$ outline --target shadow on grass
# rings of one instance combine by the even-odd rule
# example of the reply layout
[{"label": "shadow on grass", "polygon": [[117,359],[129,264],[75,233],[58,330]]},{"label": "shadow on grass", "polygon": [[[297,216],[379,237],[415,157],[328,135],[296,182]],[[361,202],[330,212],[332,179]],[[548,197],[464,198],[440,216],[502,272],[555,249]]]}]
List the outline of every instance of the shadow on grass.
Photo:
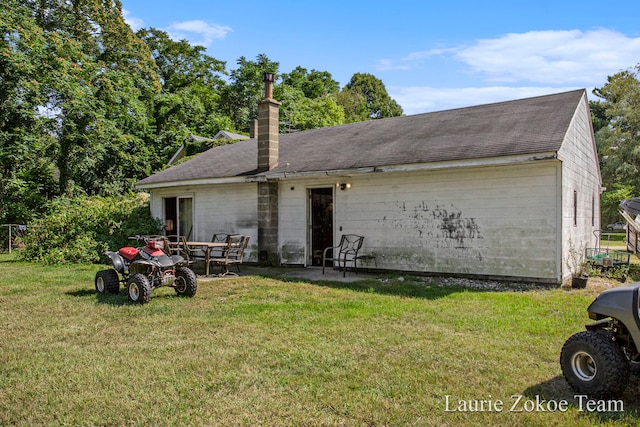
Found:
[{"label": "shadow on grass", "polygon": [[[370,279],[366,280],[353,282],[321,281],[311,282],[316,285],[336,289],[344,289],[358,292],[373,293],[382,295],[397,296],[408,298],[431,299],[437,299],[466,290],[460,287],[443,287],[415,281],[405,281],[391,280],[383,281],[375,279]],[[485,290],[469,290],[472,291],[485,292]]]},{"label": "shadow on grass", "polygon": [[80,289],[82,290],[70,291],[65,294],[75,297],[95,297],[97,303],[110,305],[115,306],[122,306],[130,303],[126,295],[121,292],[117,294],[103,293],[99,293],[92,289]]},{"label": "shadow on grass", "polygon": [[[603,399],[591,399],[587,397],[582,397],[570,388],[563,376],[557,376],[545,382],[531,386],[523,392],[524,400],[535,402],[539,401],[543,402],[543,407],[549,407],[544,403],[551,402],[552,407],[562,401],[567,401],[570,409],[577,410],[583,413],[587,417],[595,418],[602,422],[611,421],[622,421],[635,424],[640,420],[640,399],[638,395],[638,386],[640,378],[632,374],[629,385],[623,396],[619,398]],[[602,411],[594,410],[598,408]],[[601,410],[605,408],[610,410]]]},{"label": "shadow on grass", "polygon": [[375,278],[364,278],[361,280],[350,281],[330,280],[322,280],[299,277],[286,277],[276,272],[264,272],[254,271],[250,274],[260,277],[272,279],[287,282],[308,283],[316,286],[360,292],[409,298],[432,299],[438,299],[454,293],[465,292],[482,292],[509,291],[514,289],[489,289],[469,288],[462,286],[449,285],[443,286],[436,284],[436,279],[426,277],[418,279],[412,278],[403,278],[382,276]]},{"label": "shadow on grass", "polygon": [[[121,289],[119,293],[115,294],[107,293],[99,293],[92,289],[82,289],[73,291],[66,292],[67,295],[80,298],[87,298],[91,297],[95,298],[97,304],[103,304],[118,307],[128,305],[134,306],[141,305],[130,301],[125,290]],[[152,293],[150,304],[155,300],[160,300],[178,298],[186,298],[175,293]]]}]

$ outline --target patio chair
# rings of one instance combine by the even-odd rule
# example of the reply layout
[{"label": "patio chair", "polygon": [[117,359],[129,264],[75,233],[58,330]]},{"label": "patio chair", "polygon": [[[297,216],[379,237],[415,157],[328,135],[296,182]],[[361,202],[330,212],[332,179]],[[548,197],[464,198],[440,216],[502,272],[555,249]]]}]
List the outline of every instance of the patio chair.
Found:
[{"label": "patio chair", "polygon": [[[225,233],[214,233],[212,236],[211,242],[216,243],[222,243],[227,242],[227,240],[229,236],[229,234]],[[211,249],[211,257],[220,258],[224,256],[224,248],[214,248],[216,249]]]},{"label": "patio chair", "polygon": [[181,236],[177,235],[167,235],[164,240],[165,246],[165,252],[170,255],[177,254],[181,253],[182,249],[182,243],[180,239]]},{"label": "patio chair", "polygon": [[[220,265],[221,269],[219,276],[235,275],[237,276],[240,272],[239,266],[243,261],[244,252],[248,244],[250,237],[242,235],[230,235],[227,239],[227,246],[223,248],[224,255],[216,258],[212,257],[208,262]],[[230,266],[235,266],[237,273],[230,271]]]},{"label": "patio chair", "polygon": [[194,263],[198,259],[204,259],[204,255],[202,255],[200,250],[191,248],[187,244],[187,240],[185,236],[167,236],[167,238],[177,237],[177,241],[172,241],[171,239],[165,240],[166,244],[165,248],[169,248],[171,251],[169,255],[179,254],[190,264]]},{"label": "patio chair", "polygon": [[[338,269],[343,268],[343,277],[346,277],[346,272],[347,264],[349,263],[353,264],[354,272],[357,268],[357,262],[358,252],[362,246],[364,238],[365,237],[353,234],[346,234],[341,236],[340,244],[337,246],[329,247],[324,249],[322,259],[322,272],[325,273],[325,267],[326,261],[332,261],[332,264],[337,263]],[[331,257],[326,256],[329,251],[331,251]]]}]

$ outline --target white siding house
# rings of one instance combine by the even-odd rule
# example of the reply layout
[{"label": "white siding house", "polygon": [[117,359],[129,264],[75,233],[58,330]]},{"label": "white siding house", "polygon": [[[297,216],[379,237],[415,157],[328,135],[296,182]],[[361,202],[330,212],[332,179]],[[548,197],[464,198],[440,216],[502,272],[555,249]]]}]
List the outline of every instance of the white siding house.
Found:
[{"label": "white siding house", "polygon": [[[214,232],[240,233],[252,236],[247,260],[308,266],[318,264],[321,250],[339,240],[341,234],[358,234],[365,237],[362,252],[375,257],[362,265],[373,268],[434,274],[492,277],[559,283],[570,275],[567,263],[571,249],[581,251],[596,244],[593,232],[599,228],[601,181],[586,92],[581,90],[558,94],[440,112],[363,122],[284,135],[270,135],[276,155],[268,168],[258,166],[258,144],[255,138],[215,148],[139,182],[137,186],[152,193],[152,215],[179,225],[182,235],[192,228],[192,239],[210,239]],[[273,233],[262,230],[261,219],[270,214]]]}]

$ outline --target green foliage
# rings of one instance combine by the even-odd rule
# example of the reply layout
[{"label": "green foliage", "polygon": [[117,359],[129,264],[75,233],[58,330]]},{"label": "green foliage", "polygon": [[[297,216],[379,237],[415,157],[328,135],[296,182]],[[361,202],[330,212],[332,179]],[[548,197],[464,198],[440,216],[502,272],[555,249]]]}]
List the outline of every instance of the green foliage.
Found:
[{"label": "green foliage", "polygon": [[71,263],[87,263],[99,261],[102,253],[106,250],[115,250],[128,244],[127,237],[138,234],[157,234],[160,229],[159,221],[150,217],[148,195],[141,193],[127,196],[111,197],[91,197],[81,196],[74,198],[59,198],[52,204],[51,212],[29,224],[28,231],[22,241],[24,248],[20,253],[21,258],[34,261],[40,261],[48,264]]},{"label": "green foliage", "polygon": [[230,117],[236,129],[242,131],[247,131],[250,127],[251,121],[257,118],[257,110],[258,102],[264,98],[264,92],[263,73],[266,72],[274,73],[274,77],[277,79],[279,63],[272,61],[264,54],[259,54],[254,61],[249,60],[243,56],[238,59],[237,63],[238,67],[230,72],[230,81],[228,85],[222,89],[222,110],[224,114]]},{"label": "green foliage", "polygon": [[[263,72],[271,72],[278,76],[279,63],[260,53],[253,61],[240,56],[234,70],[227,72],[225,63],[205,54],[206,48],[170,39],[166,32],[151,28],[134,33],[124,21],[121,0],[42,0],[6,0],[0,4],[0,175],[0,221],[15,223],[29,223],[34,217],[46,213],[55,197],[96,196],[114,196],[132,191],[136,181],[162,169],[174,153],[193,134],[212,138],[220,129],[246,133],[257,114],[257,104],[264,96]],[[388,96],[381,82],[371,75],[355,74],[347,89],[341,93],[339,85],[327,71],[309,70],[300,66],[282,76],[282,84],[275,87],[285,128],[303,130],[398,114],[402,111]]]},{"label": "green foliage", "polygon": [[294,130],[296,131],[312,129],[343,124],[345,120],[344,110],[336,101],[335,95],[326,95],[311,99],[306,97],[301,89],[298,89],[288,85],[284,84],[276,86],[274,90],[274,97],[281,102],[280,111],[281,133]]},{"label": "green foliage", "polygon": [[48,120],[38,113],[38,107],[44,102],[49,71],[46,52],[47,36],[34,20],[29,9],[15,0],[8,0],[0,5],[0,78],[0,222],[25,223],[34,215],[46,210],[47,198],[58,192],[54,178],[54,167],[49,157],[55,142],[47,132]]},{"label": "green foliage", "polygon": [[367,104],[366,98],[364,94],[344,88],[337,96],[337,103],[343,108],[345,115],[345,123],[352,123],[370,120],[370,113]]},{"label": "green foliage", "polygon": [[229,118],[220,111],[220,92],[226,84],[221,77],[226,74],[225,63],[205,54],[205,48],[201,46],[192,46],[185,40],[177,41],[171,40],[166,32],[152,28],[139,30],[137,34],[149,46],[154,61],[158,68],[162,89],[155,97],[152,115],[156,135],[154,143],[159,145],[161,164],[154,164],[155,170],[163,166],[191,134],[213,137],[220,129],[233,130],[234,126]]},{"label": "green foliage", "polygon": [[350,81],[342,91],[351,91],[357,100],[357,95],[362,95],[365,103],[368,116],[369,119],[376,119],[390,117],[401,116],[403,112],[399,104],[389,96],[382,81],[370,74],[364,73],[357,73],[352,76]]},{"label": "green foliage", "polygon": [[603,184],[608,190],[602,194],[602,224],[618,221],[620,217],[617,213],[620,201],[626,197],[640,196],[640,82],[637,77],[640,72],[640,65],[608,77],[607,82],[603,87],[594,89],[594,94],[602,98],[601,102],[590,102],[593,118],[597,148],[601,166],[601,172]]},{"label": "green foliage", "polygon": [[298,66],[288,74],[282,74],[282,84],[301,90],[306,98],[313,99],[332,94],[337,94],[339,90],[339,83],[333,79],[330,73],[326,71],[311,70],[309,73],[306,68]]},{"label": "green foliage", "polygon": [[591,113],[591,118],[595,134],[601,129],[609,125],[609,119],[608,119],[605,111],[606,107],[604,103],[595,101],[589,101],[589,105]]},{"label": "green foliage", "polygon": [[619,213],[621,201],[627,198],[634,197],[637,193],[633,186],[620,183],[614,183],[611,188],[601,194],[601,222],[604,228],[605,225],[610,223],[619,222],[621,217]]}]

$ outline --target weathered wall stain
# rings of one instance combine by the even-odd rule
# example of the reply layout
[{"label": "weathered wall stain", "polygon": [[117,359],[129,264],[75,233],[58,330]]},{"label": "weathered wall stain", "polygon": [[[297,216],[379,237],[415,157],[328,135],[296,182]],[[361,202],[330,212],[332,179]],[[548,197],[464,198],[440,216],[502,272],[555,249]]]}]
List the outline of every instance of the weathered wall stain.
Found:
[{"label": "weathered wall stain", "polygon": [[481,238],[480,234],[479,227],[476,223],[474,218],[464,218],[461,211],[454,211],[452,212],[438,207],[433,212],[434,219],[440,222],[440,229],[443,231],[446,238],[455,240],[460,248],[468,247],[467,239]]},{"label": "weathered wall stain", "polygon": [[475,246],[473,240],[482,239],[480,227],[474,217],[466,217],[463,212],[452,204],[448,207],[437,205],[430,207],[427,201],[422,201],[412,206],[407,206],[407,202],[393,202],[395,208],[402,215],[385,215],[381,221],[394,228],[410,230],[418,233],[421,240],[429,240],[428,245],[435,245],[435,247],[444,247],[464,250]]},{"label": "weathered wall stain", "polygon": [[281,247],[281,259],[283,263],[298,264],[304,263],[305,255],[305,249],[299,242],[295,241],[286,241]]}]

